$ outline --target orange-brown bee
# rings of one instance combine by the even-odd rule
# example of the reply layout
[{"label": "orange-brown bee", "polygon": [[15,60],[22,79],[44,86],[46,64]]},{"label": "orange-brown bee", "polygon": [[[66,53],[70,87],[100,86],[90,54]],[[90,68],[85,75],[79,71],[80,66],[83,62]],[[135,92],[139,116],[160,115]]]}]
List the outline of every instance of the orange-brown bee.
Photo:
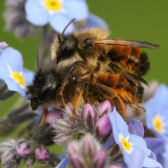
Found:
[{"label": "orange-brown bee", "polygon": [[147,42],[134,41],[118,39],[110,39],[108,33],[99,28],[89,28],[74,33],[70,35],[64,36],[64,32],[56,37],[51,47],[51,57],[55,64],[56,65],[49,70],[44,70],[41,68],[37,71],[34,80],[33,85],[29,87],[28,91],[32,94],[31,101],[32,108],[35,109],[41,104],[45,110],[52,102],[61,107],[66,107],[64,106],[72,102],[74,109],[74,113],[73,118],[75,118],[77,109],[79,105],[86,103],[96,104],[108,98],[111,102],[122,115],[125,119],[125,103],[131,105],[139,106],[142,101],[143,89],[141,83],[147,83],[141,78],[148,70],[150,65],[146,53],[142,52],[140,48],[150,48],[154,49],[160,47],[157,45],[151,44]]}]

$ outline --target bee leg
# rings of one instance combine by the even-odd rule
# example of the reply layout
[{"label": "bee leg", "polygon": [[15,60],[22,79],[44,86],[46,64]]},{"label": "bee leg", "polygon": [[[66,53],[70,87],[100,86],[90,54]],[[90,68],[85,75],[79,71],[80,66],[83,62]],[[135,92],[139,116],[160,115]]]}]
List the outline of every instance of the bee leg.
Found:
[{"label": "bee leg", "polygon": [[94,75],[94,74],[100,70],[100,60],[97,60],[97,66],[91,74],[90,79],[90,83],[92,86],[95,82],[94,78],[95,80]]},{"label": "bee leg", "polygon": [[73,120],[77,119],[76,118],[76,114],[78,106],[79,108],[80,102],[81,101],[85,88],[86,90],[86,84],[88,84],[88,82],[87,78],[82,78],[86,75],[88,74],[84,74],[83,77],[82,76],[80,80],[79,80],[74,93],[73,104],[73,114],[71,118]]},{"label": "bee leg", "polygon": [[115,106],[117,111],[120,113],[124,120],[128,123],[128,121],[126,117],[126,109],[125,105],[123,101],[114,89],[99,83],[94,84],[100,89],[105,98],[109,99],[114,106]]},{"label": "bee leg", "polygon": [[66,78],[65,79],[61,87],[59,95],[61,96],[62,102],[65,106],[65,104],[63,96],[64,89],[68,83],[69,81],[73,76],[73,72],[77,66],[78,65],[82,62],[79,61],[74,63],[73,63],[69,70],[69,71]]},{"label": "bee leg", "polygon": [[42,124],[46,124],[46,120],[48,113],[48,109],[44,108],[43,109],[43,113],[42,120]]},{"label": "bee leg", "polygon": [[84,90],[84,88],[82,88],[79,92],[75,91],[73,102],[73,114],[71,118],[71,120],[75,120],[76,119],[76,115],[77,109],[80,103]]}]

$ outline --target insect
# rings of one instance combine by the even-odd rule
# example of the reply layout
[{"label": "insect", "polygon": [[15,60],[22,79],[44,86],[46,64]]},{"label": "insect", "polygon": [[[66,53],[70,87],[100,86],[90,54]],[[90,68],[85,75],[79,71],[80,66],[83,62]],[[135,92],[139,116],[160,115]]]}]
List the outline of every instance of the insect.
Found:
[{"label": "insect", "polygon": [[141,77],[148,72],[150,64],[146,53],[142,52],[140,48],[149,48],[154,49],[159,48],[159,46],[145,42],[108,38],[108,33],[102,29],[98,28],[94,28],[84,29],[78,32],[75,31],[73,34],[65,36],[64,32],[68,26],[68,24],[62,34],[56,36],[51,48],[51,57],[56,66],[46,71],[41,68],[37,71],[34,80],[33,85],[29,86],[28,91],[32,95],[30,99],[32,108],[35,109],[40,105],[42,105],[47,114],[47,108],[52,102],[61,107],[65,107],[67,104],[72,103],[74,109],[72,119],[75,119],[77,109],[79,105],[86,103],[96,104],[108,98],[116,108],[116,109],[123,117],[126,121],[125,112],[126,110],[125,103],[134,106],[139,107],[142,102],[143,89],[142,84],[147,82]]}]

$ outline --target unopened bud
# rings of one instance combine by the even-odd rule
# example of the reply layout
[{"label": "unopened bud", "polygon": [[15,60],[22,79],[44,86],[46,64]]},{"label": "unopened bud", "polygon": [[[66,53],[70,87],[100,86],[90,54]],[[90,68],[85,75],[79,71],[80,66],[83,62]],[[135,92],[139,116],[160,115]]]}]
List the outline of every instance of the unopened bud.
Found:
[{"label": "unopened bud", "polygon": [[44,148],[37,148],[35,151],[35,155],[38,161],[43,162],[47,161],[49,159],[49,155],[48,151]]},{"label": "unopened bud", "polygon": [[103,115],[97,122],[96,125],[99,132],[100,137],[101,136],[105,136],[110,133],[110,132],[112,129],[111,124],[109,119],[108,114]]},{"label": "unopened bud", "polygon": [[16,147],[16,151],[18,155],[18,156],[23,158],[29,155],[30,153],[30,148],[29,148],[27,143],[25,142],[20,144]]}]

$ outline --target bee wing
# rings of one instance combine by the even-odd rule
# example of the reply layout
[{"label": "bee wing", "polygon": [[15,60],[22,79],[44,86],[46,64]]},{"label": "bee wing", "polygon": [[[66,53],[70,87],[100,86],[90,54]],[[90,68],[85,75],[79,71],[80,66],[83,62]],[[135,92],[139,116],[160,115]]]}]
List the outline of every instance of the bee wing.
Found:
[{"label": "bee wing", "polygon": [[100,40],[94,40],[90,42],[99,44],[114,45],[121,45],[133,47],[138,48],[145,48],[158,49],[159,47],[159,45],[153,44],[147,42],[139,41],[130,40],[116,39],[104,39]]}]

